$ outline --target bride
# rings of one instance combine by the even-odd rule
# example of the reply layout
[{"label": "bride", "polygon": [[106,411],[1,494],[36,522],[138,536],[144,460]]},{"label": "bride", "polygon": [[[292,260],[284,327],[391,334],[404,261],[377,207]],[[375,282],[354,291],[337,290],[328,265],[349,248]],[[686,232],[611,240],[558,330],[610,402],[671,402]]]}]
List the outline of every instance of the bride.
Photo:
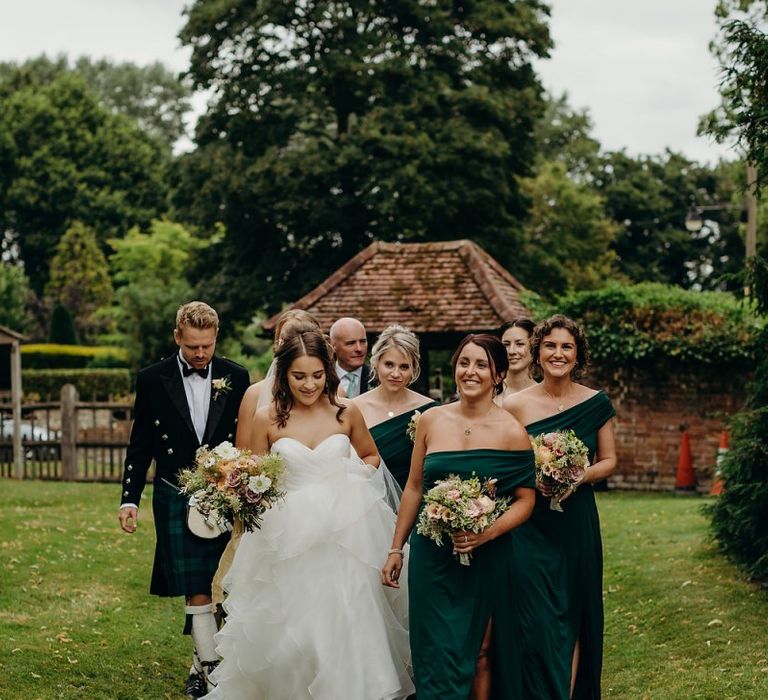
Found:
[{"label": "bride", "polygon": [[[404,589],[382,588],[378,572],[394,530],[395,514],[384,502],[386,487],[378,469],[379,455],[357,407],[336,396],[338,381],[327,341],[319,331],[305,330],[286,340],[277,350],[272,404],[257,411],[253,419],[250,449],[256,454],[279,452],[287,463],[281,487],[288,493],[283,502],[266,513],[261,530],[244,534],[225,582],[227,622],[215,638],[222,660],[210,679],[218,686],[206,697],[210,700],[395,700],[413,693],[407,625],[407,601]],[[352,448],[360,458],[351,458]]]}]

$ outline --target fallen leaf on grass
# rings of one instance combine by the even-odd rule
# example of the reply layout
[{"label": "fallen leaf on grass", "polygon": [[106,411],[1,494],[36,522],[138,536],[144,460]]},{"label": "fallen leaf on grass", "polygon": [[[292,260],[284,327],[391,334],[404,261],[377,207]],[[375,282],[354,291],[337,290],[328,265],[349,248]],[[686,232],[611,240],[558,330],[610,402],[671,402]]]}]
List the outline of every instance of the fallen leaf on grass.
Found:
[{"label": "fallen leaf on grass", "polygon": [[42,676],[36,673],[32,672],[31,671],[31,676],[36,679],[40,679],[41,677]]},{"label": "fallen leaf on grass", "polygon": [[692,584],[694,582],[691,580],[687,580],[681,584],[681,587],[685,587]]},{"label": "fallen leaf on grass", "polygon": [[709,622],[708,622],[707,626],[710,627],[723,624],[722,620],[718,619],[714,619]]}]

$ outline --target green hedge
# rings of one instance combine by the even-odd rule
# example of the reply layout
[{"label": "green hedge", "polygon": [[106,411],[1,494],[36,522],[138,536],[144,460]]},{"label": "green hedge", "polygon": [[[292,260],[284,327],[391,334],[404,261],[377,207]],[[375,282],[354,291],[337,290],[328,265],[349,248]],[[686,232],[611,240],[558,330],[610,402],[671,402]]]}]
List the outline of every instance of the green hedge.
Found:
[{"label": "green hedge", "polygon": [[55,401],[59,399],[62,386],[69,383],[76,386],[81,400],[97,401],[128,396],[134,387],[131,372],[127,369],[63,369],[41,370],[22,369],[22,386],[25,397],[35,396],[44,401]]},{"label": "green hedge", "polygon": [[555,313],[562,313],[583,324],[590,344],[593,360],[618,365],[630,362],[653,362],[664,358],[715,365],[741,363],[754,360],[757,338],[765,322],[756,316],[749,304],[727,292],[700,292],[654,283],[623,286],[614,283],[600,290],[569,293],[553,304],[545,304],[528,296],[525,300],[537,320]]},{"label": "green hedge", "polygon": [[129,354],[124,348],[109,346],[89,346],[43,343],[21,345],[22,365],[31,369],[107,368],[125,368],[129,366]]}]

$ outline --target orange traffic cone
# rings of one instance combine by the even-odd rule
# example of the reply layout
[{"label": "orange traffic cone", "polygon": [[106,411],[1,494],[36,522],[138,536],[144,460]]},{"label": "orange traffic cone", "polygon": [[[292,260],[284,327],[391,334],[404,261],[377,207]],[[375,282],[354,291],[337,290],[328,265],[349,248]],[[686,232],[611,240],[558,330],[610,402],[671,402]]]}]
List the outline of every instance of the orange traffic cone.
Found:
[{"label": "orange traffic cone", "polygon": [[681,443],[678,461],[675,488],[676,492],[690,492],[695,491],[696,482],[692,466],[692,461],[689,435],[687,431],[683,430],[681,434]]},{"label": "orange traffic cone", "polygon": [[710,492],[710,495],[720,495],[724,489],[724,484],[720,468],[723,460],[729,449],[729,436],[728,431],[721,431],[719,446],[717,451],[716,464],[716,468],[714,477]]}]

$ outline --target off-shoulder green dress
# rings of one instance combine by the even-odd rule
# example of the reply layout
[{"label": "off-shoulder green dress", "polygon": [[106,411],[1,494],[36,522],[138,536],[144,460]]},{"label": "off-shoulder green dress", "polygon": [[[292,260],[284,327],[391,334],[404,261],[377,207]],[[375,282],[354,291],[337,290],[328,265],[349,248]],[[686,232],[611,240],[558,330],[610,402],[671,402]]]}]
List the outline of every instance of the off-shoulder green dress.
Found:
[{"label": "off-shoulder green dress", "polygon": [[[514,568],[517,594],[521,596],[521,615],[523,638],[523,688],[525,700],[569,700],[572,657],[576,641],[580,639],[580,660],[573,697],[577,700],[599,700],[603,642],[602,549],[599,518],[592,485],[586,483],[562,504],[563,513],[549,509],[549,499],[538,493],[533,516],[515,531],[517,560]],[[570,429],[587,445],[591,462],[596,454],[598,430],[616,414],[606,393],[599,392],[580,404],[526,426],[530,435]]]},{"label": "off-shoulder green dress", "polygon": [[406,431],[416,409],[422,413],[435,406],[440,405],[436,402],[432,401],[417,408],[403,413],[371,427],[370,432],[375,442],[380,455],[388,469],[403,490],[409,474],[413,444]]},{"label": "off-shoulder green dress", "polygon": [[[513,531],[481,546],[473,552],[470,566],[461,565],[453,553],[450,540],[440,548],[432,541],[416,533],[415,528],[411,540],[408,580],[410,638],[416,689],[418,700],[468,700],[480,648],[489,620],[493,619],[493,643],[492,656],[494,699],[517,700],[521,697],[521,656],[518,599],[512,570],[515,564]],[[533,451],[478,450],[434,452],[426,455],[424,463],[424,492],[451,473],[466,479],[475,473],[482,478],[496,477],[499,495],[511,495],[517,487],[535,487]]]}]

